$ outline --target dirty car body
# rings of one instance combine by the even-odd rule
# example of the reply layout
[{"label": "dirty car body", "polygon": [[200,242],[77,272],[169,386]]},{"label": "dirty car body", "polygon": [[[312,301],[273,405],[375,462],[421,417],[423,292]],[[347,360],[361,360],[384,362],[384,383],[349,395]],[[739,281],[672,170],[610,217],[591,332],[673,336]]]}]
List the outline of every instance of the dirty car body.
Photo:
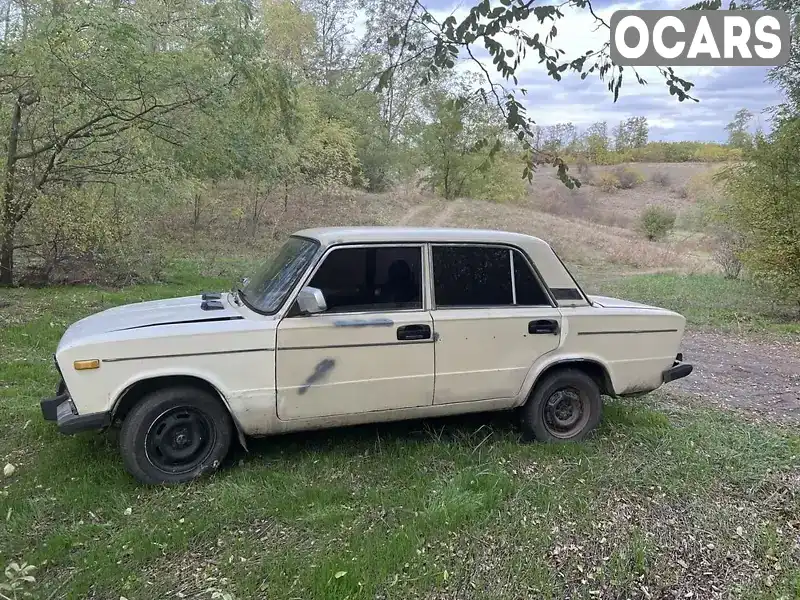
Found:
[{"label": "dirty car body", "polygon": [[[310,229],[293,234],[276,256],[238,290],[120,306],[85,318],[67,329],[54,354],[62,379],[56,397],[42,401],[42,413],[65,433],[123,424],[133,414],[143,422],[122,453],[131,452],[141,441],[143,465],[166,466],[174,481],[192,478],[215,467],[202,461],[184,474],[174,458],[190,451],[199,437],[219,441],[218,421],[229,418],[232,435],[245,444],[246,437],[353,424],[526,407],[538,386],[551,384],[556,372],[567,371],[579,379],[553,384],[560,399],[542,398],[530,422],[552,420],[562,434],[555,439],[581,438],[585,431],[567,434],[584,419],[568,409],[582,406],[583,377],[597,388],[586,393],[621,396],[645,393],[692,372],[679,353],[686,319],[675,312],[638,303],[585,294],[550,246],[540,239],[517,233],[477,230],[375,227]],[[179,412],[180,399],[156,401],[166,425],[148,422],[138,404],[167,388],[181,388],[180,398],[190,396],[193,388],[217,402],[225,414]]]}]

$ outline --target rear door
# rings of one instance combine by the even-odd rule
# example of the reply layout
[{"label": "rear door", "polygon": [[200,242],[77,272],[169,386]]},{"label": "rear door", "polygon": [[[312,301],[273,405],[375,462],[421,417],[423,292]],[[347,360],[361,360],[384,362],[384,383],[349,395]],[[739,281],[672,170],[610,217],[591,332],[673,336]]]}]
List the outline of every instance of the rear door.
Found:
[{"label": "rear door", "polygon": [[561,315],[526,255],[518,249],[505,246],[454,244],[432,244],[431,251],[433,290],[432,311],[435,333],[435,381],[434,404],[441,404],[513,397],[517,395],[532,364],[541,356],[556,349],[560,339]]}]

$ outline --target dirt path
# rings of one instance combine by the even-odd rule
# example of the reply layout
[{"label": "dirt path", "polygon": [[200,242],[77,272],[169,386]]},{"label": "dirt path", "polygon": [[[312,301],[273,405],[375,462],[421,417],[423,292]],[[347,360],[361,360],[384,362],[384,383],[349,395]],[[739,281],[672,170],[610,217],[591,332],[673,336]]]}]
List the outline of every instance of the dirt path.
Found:
[{"label": "dirt path", "polygon": [[455,200],[451,201],[447,201],[443,204],[422,204],[413,206],[401,217],[396,222],[396,226],[419,226],[442,227],[448,226],[450,221],[457,211],[463,208],[464,204],[461,200]]},{"label": "dirt path", "polygon": [[426,204],[419,205],[413,206],[397,221],[396,226],[407,226],[412,225],[415,219],[423,213],[431,209],[431,206]]},{"label": "dirt path", "polygon": [[463,203],[459,200],[454,200],[447,203],[445,207],[434,219],[431,226],[438,227],[442,227],[448,225],[448,222],[463,205]]},{"label": "dirt path", "polygon": [[670,387],[701,396],[700,401],[715,406],[743,411],[754,417],[784,422],[800,423],[800,339],[780,340],[763,340],[713,332],[687,331],[682,344],[682,351],[686,360],[695,366],[693,373],[687,378],[671,383]]}]

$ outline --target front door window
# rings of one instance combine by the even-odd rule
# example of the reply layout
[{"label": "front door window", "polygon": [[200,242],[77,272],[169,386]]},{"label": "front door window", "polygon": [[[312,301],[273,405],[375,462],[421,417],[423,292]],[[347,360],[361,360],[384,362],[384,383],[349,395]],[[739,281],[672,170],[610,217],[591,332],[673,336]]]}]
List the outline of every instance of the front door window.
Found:
[{"label": "front door window", "polygon": [[330,313],[407,310],[422,310],[422,247],[356,247],[336,249],[330,252],[308,285],[322,290]]}]

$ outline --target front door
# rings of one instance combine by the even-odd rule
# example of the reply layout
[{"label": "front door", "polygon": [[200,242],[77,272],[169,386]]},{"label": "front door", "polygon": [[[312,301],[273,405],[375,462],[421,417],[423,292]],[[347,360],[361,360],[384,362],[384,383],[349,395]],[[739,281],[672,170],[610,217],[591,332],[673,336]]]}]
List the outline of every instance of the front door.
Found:
[{"label": "front door", "polygon": [[437,342],[435,348],[435,404],[440,404],[515,397],[519,393],[529,369],[539,357],[559,347],[561,316],[526,257],[518,250],[505,247],[478,245],[435,245],[431,248],[433,271],[434,293],[432,314]]},{"label": "front door", "polygon": [[278,418],[285,420],[315,418],[431,405],[433,401],[434,365],[433,322],[424,300],[422,245],[380,246],[341,246],[329,251],[307,285],[321,289],[329,308],[317,315],[285,317],[279,325],[277,336],[277,372]]}]

